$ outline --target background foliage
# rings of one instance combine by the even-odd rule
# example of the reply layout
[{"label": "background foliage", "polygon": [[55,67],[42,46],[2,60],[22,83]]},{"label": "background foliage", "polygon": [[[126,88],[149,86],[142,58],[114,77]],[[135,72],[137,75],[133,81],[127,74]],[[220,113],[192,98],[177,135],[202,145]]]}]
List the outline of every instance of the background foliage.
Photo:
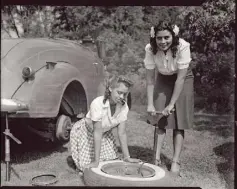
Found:
[{"label": "background foliage", "polygon": [[234,0],[216,0],[208,1],[199,7],[186,7],[138,6],[113,6],[109,7],[81,6],[19,6],[15,5],[9,6],[3,6],[1,9],[2,16],[1,23],[1,30],[2,38],[15,37],[56,37],[65,38],[78,41],[89,34],[95,39],[100,39],[106,41],[106,60],[108,71],[113,72],[127,74],[134,80],[135,86],[133,89],[134,103],[139,104],[146,104],[145,71],[143,64],[144,54],[145,56],[144,47],[149,41],[149,31],[151,26],[164,19],[175,22],[180,28],[180,36],[191,43],[192,59],[192,65],[195,76],[195,106],[197,110],[219,113],[228,113],[234,110],[234,67],[235,35],[235,4]]}]

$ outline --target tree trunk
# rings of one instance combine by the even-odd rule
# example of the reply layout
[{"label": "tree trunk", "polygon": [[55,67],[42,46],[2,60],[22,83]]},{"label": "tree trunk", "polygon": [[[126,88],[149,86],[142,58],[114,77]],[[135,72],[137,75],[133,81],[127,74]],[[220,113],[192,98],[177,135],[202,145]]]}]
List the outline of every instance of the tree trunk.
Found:
[{"label": "tree trunk", "polygon": [[12,24],[15,31],[18,37],[19,39],[20,37],[17,27],[16,26],[16,24],[14,18],[12,14],[12,12],[9,6],[8,8],[8,12],[11,17],[12,21]]},{"label": "tree trunk", "polygon": [[12,37],[8,31],[7,32],[7,28],[6,30],[3,26],[2,29],[8,34],[11,39]]}]

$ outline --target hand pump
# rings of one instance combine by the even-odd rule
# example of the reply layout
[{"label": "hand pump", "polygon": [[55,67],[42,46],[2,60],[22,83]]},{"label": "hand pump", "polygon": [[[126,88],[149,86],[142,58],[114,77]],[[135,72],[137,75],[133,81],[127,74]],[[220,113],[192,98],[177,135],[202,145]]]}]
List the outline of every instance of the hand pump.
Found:
[{"label": "hand pump", "polygon": [[6,114],[6,128],[4,132],[3,132],[5,135],[5,154],[6,170],[6,181],[10,181],[10,138],[14,140],[17,144],[21,144],[21,141],[19,140],[10,132],[8,118],[8,114]]}]

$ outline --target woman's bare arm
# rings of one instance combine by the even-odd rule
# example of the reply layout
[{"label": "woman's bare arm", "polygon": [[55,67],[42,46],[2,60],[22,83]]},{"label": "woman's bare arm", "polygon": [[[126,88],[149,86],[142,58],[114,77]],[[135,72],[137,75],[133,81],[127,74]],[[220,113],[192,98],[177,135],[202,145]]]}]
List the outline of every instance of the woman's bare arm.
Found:
[{"label": "woman's bare arm", "polygon": [[146,78],[147,92],[148,106],[153,106],[154,102],[153,104],[153,94],[154,90],[155,76],[155,69],[146,69]]},{"label": "woman's bare arm", "polygon": [[126,126],[125,122],[123,122],[119,124],[117,128],[118,134],[119,139],[122,151],[125,158],[129,157],[130,156],[129,153],[127,141]]},{"label": "woman's bare arm", "polygon": [[94,162],[97,162],[98,163],[100,159],[101,142],[102,138],[102,131],[103,131],[101,122],[93,122],[93,126],[94,130],[93,128],[94,144],[95,155],[94,158]]}]

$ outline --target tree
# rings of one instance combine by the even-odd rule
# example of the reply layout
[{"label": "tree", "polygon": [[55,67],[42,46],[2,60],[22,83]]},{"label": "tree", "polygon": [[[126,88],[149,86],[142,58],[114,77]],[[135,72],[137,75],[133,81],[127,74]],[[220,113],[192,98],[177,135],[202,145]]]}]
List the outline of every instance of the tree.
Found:
[{"label": "tree", "polygon": [[2,16],[1,25],[3,30],[10,34],[15,33],[17,38],[24,37],[45,37],[49,35],[51,28],[52,17],[51,14],[52,8],[49,6],[35,6],[31,5],[27,6],[17,5],[14,5],[10,6],[3,6],[1,10],[2,12]]},{"label": "tree", "polygon": [[[2,7],[2,18],[1,23],[2,29],[2,33],[12,37],[14,32],[15,37],[57,37],[75,40],[79,40],[88,35],[92,36],[94,40],[104,40],[106,43],[106,51],[108,67],[111,71],[126,74],[135,74],[134,78],[144,79],[144,65],[143,61],[145,54],[144,46],[149,42],[150,28],[161,20],[169,20],[175,22],[180,28],[180,36],[191,43],[192,61],[192,65],[195,76],[195,91],[197,95],[202,97],[205,101],[201,104],[203,108],[212,110],[216,103],[216,111],[229,111],[231,107],[224,104],[230,104],[233,94],[233,88],[235,37],[235,4],[234,0],[211,0],[206,2],[201,7],[174,7],[142,6],[112,6],[108,7],[98,6],[57,6],[53,7],[45,6],[8,6]],[[142,88],[139,92],[143,97],[142,91],[146,91]]]},{"label": "tree", "polygon": [[235,30],[234,26],[235,20],[235,2],[232,0],[219,0],[217,1],[207,1],[201,7],[191,10],[187,9],[180,19],[184,21],[182,27],[181,34],[191,43],[194,67],[195,79],[195,90],[197,94],[205,98],[207,100],[203,104],[206,109],[212,109],[213,106],[216,111],[223,112],[230,111],[231,109],[230,97],[233,96],[234,70],[234,65],[235,33],[234,35]]}]

